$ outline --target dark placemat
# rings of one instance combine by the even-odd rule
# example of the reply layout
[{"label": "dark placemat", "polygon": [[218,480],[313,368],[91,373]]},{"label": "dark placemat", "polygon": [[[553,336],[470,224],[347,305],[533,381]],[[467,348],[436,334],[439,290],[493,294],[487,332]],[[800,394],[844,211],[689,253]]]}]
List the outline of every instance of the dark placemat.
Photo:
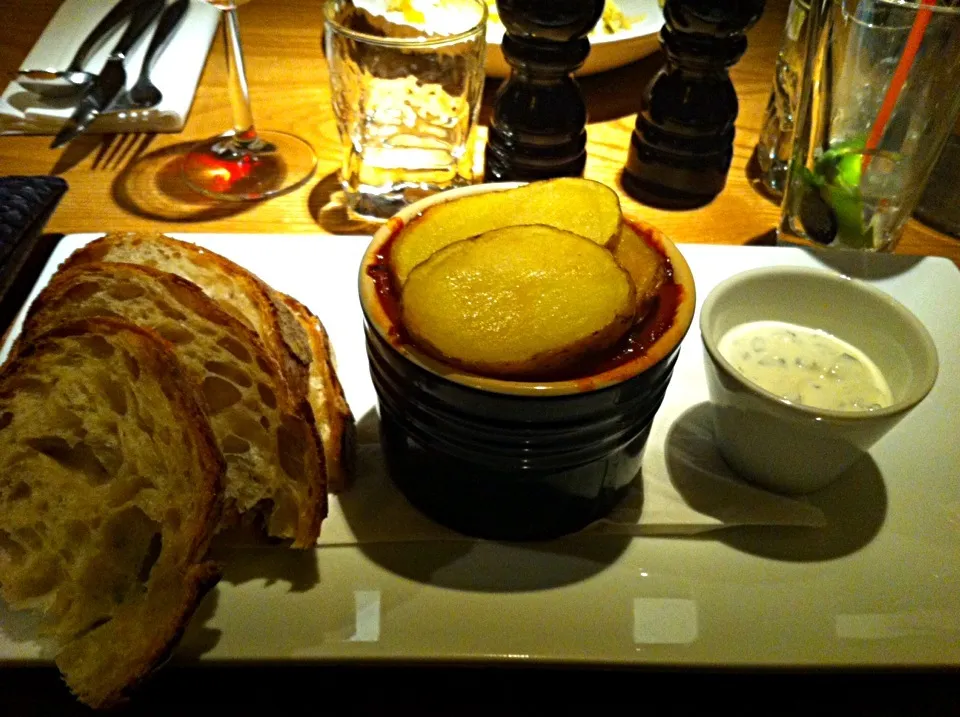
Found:
[{"label": "dark placemat", "polygon": [[66,181],[58,177],[46,176],[9,176],[0,178],[0,334],[5,333],[26,297],[38,271],[56,242],[50,237],[42,234],[42,229],[68,188]]},{"label": "dark placemat", "polygon": [[960,238],[960,136],[953,136],[949,138],[931,175],[918,205],[914,212],[915,218],[942,232]]},{"label": "dark placemat", "polygon": [[[726,714],[796,717],[834,716],[845,717],[947,717],[959,714],[958,670],[825,670],[811,667],[806,670],[628,668],[611,666],[590,668],[527,666],[523,667],[371,664],[358,663],[351,665],[210,665],[165,667],[135,693],[127,706],[109,714],[113,717],[164,717],[198,714],[238,717],[313,713],[310,707],[348,717],[410,714],[419,717],[511,717],[585,715],[607,712],[606,704],[625,714],[640,712],[638,705],[660,705],[653,713],[671,716]],[[0,668],[0,714],[14,716],[92,717],[95,713],[76,703],[53,667],[12,667]]]}]

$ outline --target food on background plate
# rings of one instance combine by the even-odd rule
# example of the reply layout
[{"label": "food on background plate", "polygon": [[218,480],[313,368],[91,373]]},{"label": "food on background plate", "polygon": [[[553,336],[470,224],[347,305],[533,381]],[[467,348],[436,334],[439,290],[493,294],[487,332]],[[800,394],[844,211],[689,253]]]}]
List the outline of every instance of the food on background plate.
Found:
[{"label": "food on background plate", "polygon": [[499,193],[483,193],[462,198],[455,202],[442,203],[430,207],[400,234],[391,249],[390,260],[391,270],[401,286],[413,268],[444,246],[499,228],[529,224],[544,224],[578,234],[605,246],[613,245],[623,224],[618,195],[612,189],[598,182],[574,178],[562,178],[533,183]]},{"label": "food on background plate", "polygon": [[312,415],[295,401],[275,361],[268,355],[254,332],[226,312],[193,283],[173,274],[130,263],[82,263],[59,271],[31,305],[18,346],[61,322],[96,316],[116,316],[154,331],[170,342],[182,365],[200,390],[205,410],[227,464],[223,528],[230,528],[240,520],[263,519],[268,535],[293,540],[296,547],[314,546],[327,508],[322,456],[312,425]]},{"label": "food on background plate", "polygon": [[544,376],[580,361],[583,356],[604,351],[620,339],[632,325],[636,305],[633,282],[608,249],[576,234],[545,225],[504,227],[446,246],[413,269],[401,291],[402,323],[417,344],[444,361],[483,375],[517,377],[532,375]]},{"label": "food on background plate", "polygon": [[[333,364],[328,340],[318,340],[313,332],[320,322],[306,308],[273,289],[252,273],[223,257],[192,243],[179,241],[161,234],[114,233],[90,243],[76,252],[64,264],[64,268],[90,262],[127,262],[146,265],[178,275],[196,284],[238,319],[257,332],[264,345],[278,363],[297,401],[306,400],[314,407],[314,417],[323,442],[329,492],[340,492],[348,486],[354,433],[354,419],[347,406]],[[337,406],[336,410],[329,412],[325,406]]]},{"label": "food on background plate", "polygon": [[[614,34],[630,28],[630,21],[613,0],[606,0],[601,18],[591,32],[590,36],[598,36]],[[502,26],[495,0],[485,0],[489,10],[489,23]],[[409,2],[409,0],[393,0],[397,2]]]},{"label": "food on background plate", "polygon": [[56,660],[70,689],[85,703],[96,708],[114,705],[170,653],[203,594],[218,580],[218,570],[205,556],[219,517],[223,463],[193,383],[187,378],[169,345],[154,333],[114,319],[89,319],[61,325],[36,337],[4,365],[0,378],[0,590],[13,609],[34,608],[43,612],[42,632],[55,638],[60,648]]},{"label": "food on background plate", "polygon": [[[448,5],[452,7],[457,7],[455,3],[448,0],[386,0],[384,10],[388,13],[398,13],[404,21],[413,25],[423,24],[425,15],[420,5]],[[590,33],[592,37],[614,34],[629,29],[631,22],[613,0],[607,0],[604,5],[602,16]],[[497,27],[503,32],[503,27],[495,0],[483,0],[488,8],[488,25]]]}]

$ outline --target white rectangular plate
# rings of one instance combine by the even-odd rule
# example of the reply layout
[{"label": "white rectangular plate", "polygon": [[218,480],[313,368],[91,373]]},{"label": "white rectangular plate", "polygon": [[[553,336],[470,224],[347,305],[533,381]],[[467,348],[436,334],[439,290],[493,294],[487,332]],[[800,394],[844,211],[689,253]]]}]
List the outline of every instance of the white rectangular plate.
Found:
[{"label": "white rectangular plate", "polygon": [[[246,549],[229,558],[223,580],[206,599],[189,627],[178,654],[214,661],[260,661],[429,660],[692,666],[960,666],[960,339],[955,312],[960,305],[960,273],[947,259],[858,255],[845,258],[844,272],[860,275],[906,304],[930,329],[940,355],[940,375],[933,392],[844,478],[807,501],[826,518],[823,528],[729,527],[684,539],[659,536],[593,535],[534,545],[514,545],[465,540],[360,543],[300,552],[278,549]],[[375,397],[367,369],[356,284],[359,262],[368,237],[181,234],[246,266],[276,288],[297,297],[317,313],[329,331],[348,399],[363,433],[375,425]],[[744,269],[779,263],[826,267],[815,256],[798,249],[683,245],[681,249],[693,269],[700,301],[723,278]],[[32,617],[0,609],[0,663],[44,661],[49,653],[36,638]],[[700,339],[694,318],[669,392],[703,396]],[[38,282],[35,294],[69,252],[97,235],[73,235],[62,240]],[[685,416],[706,410],[701,402],[679,417],[674,410],[656,435],[675,435]],[[355,504],[342,519],[369,526],[378,519]],[[701,494],[677,488],[692,508],[703,510]],[[672,447],[657,445],[668,462]]]}]

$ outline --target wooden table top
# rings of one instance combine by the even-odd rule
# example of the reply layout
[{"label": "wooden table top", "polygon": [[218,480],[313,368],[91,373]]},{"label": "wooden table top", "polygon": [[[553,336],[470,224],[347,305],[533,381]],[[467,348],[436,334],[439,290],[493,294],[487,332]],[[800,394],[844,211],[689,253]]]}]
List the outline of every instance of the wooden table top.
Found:
[{"label": "wooden table top", "polygon": [[[71,188],[46,227],[52,232],[125,230],[199,232],[300,233],[369,233],[371,226],[349,220],[340,203],[337,176],[340,148],[331,107],[327,69],[321,48],[323,0],[272,0],[245,5],[239,10],[255,119],[260,127],[296,132],[313,144],[320,158],[317,174],[304,186],[287,195],[256,203],[217,203],[198,196],[182,185],[178,175],[178,157],[194,142],[230,127],[223,46],[218,32],[203,74],[185,130],[177,134],[92,136],[82,138],[59,150],[48,150],[50,137],[0,137],[0,174],[56,174],[66,179]],[[693,211],[662,211],[644,206],[625,195],[619,182],[642,90],[663,61],[660,53],[620,69],[581,79],[590,117],[586,175],[617,189],[628,213],[656,224],[676,241],[727,244],[770,243],[780,208],[753,187],[747,172],[770,87],[787,4],[787,0],[770,0],[762,20],[749,32],[749,51],[731,72],[740,101],[733,162],[724,191],[709,206]],[[60,0],[0,0],[0,81],[10,81],[37,36],[60,4]],[[900,253],[942,255],[960,262],[960,241],[911,220],[897,249]],[[492,78],[487,84],[481,122],[488,116],[493,93],[500,81]]]},{"label": "wooden table top", "polygon": [[[193,194],[180,183],[176,170],[177,157],[195,141],[220,132],[230,125],[222,42],[218,35],[210,54],[187,125],[181,133],[136,137],[85,137],[58,151],[48,150],[50,137],[0,137],[0,174],[56,174],[65,178],[71,187],[46,229],[63,233],[116,230],[270,233],[362,233],[371,227],[348,220],[338,201],[339,142],[331,109],[326,65],[321,52],[321,0],[265,0],[244,6],[239,10],[255,116],[259,126],[296,132],[311,142],[321,157],[317,175],[297,191],[268,201],[235,205],[212,202]],[[715,706],[735,699],[739,705],[759,685],[752,675],[701,675],[698,682],[685,672],[665,687],[670,672],[642,676],[630,671],[563,673],[475,671],[438,671],[437,667],[395,671],[329,667],[315,670],[195,670],[177,667],[166,670],[138,701],[137,714],[175,714],[188,701],[196,709],[250,714],[311,704],[331,705],[331,688],[361,712],[416,703],[419,713],[441,713],[441,696],[453,694],[461,714],[481,714],[468,703],[496,703],[500,714],[516,714],[519,695],[536,695],[538,710],[574,698],[626,695],[683,694],[684,703]],[[626,212],[658,225],[677,241],[725,244],[769,243],[779,216],[778,206],[753,188],[746,173],[770,87],[788,0],[769,0],[764,17],[749,34],[749,51],[732,72],[740,103],[734,158],[725,191],[709,206],[694,211],[661,211],[642,206],[624,194],[619,182],[641,92],[663,60],[659,53],[635,64],[581,81],[591,116],[586,174],[620,191]],[[64,690],[54,668],[47,666],[0,669],[0,714],[88,714]],[[8,82],[59,5],[61,0],[0,0],[0,82]],[[954,703],[955,683],[948,672],[941,682],[916,684],[884,675],[849,691],[862,711],[869,697],[877,706],[906,703],[918,715],[915,694],[926,694],[926,704]],[[897,250],[903,253],[941,255],[960,262],[960,242],[912,220]],[[819,708],[831,683],[792,680],[790,694]],[[485,118],[498,80],[490,80],[485,97]],[[951,710],[934,708],[924,713],[943,714]],[[771,675],[760,676],[769,691]],[[318,688],[328,695],[317,702]]]}]

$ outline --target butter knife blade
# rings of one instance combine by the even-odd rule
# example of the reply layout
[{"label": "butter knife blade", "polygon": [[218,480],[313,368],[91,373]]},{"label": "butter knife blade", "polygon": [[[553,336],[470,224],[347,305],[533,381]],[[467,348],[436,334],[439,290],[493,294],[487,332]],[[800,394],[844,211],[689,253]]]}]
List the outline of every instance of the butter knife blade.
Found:
[{"label": "butter knife blade", "polygon": [[159,15],[165,4],[164,0],[148,0],[138,6],[134,11],[129,24],[114,48],[100,73],[80,99],[74,112],[58,133],[51,144],[51,149],[57,149],[70,141],[86,130],[98,115],[110,106],[124,88],[126,81],[125,59],[132,47]]},{"label": "butter knife blade", "polygon": [[91,31],[78,49],[68,69],[82,70],[87,60],[95,49],[103,45],[107,35],[133,14],[140,5],[144,4],[151,0],[119,0]]},{"label": "butter knife blade", "polygon": [[[86,36],[68,65],[62,70],[66,72],[84,71],[86,63],[93,51],[101,46],[107,37],[116,27],[129,18],[137,7],[148,0],[119,0],[100,20],[97,24]],[[29,89],[31,81],[36,78],[42,81],[48,78],[51,74],[61,72],[56,69],[29,69],[21,68],[18,77],[18,82]]]}]

